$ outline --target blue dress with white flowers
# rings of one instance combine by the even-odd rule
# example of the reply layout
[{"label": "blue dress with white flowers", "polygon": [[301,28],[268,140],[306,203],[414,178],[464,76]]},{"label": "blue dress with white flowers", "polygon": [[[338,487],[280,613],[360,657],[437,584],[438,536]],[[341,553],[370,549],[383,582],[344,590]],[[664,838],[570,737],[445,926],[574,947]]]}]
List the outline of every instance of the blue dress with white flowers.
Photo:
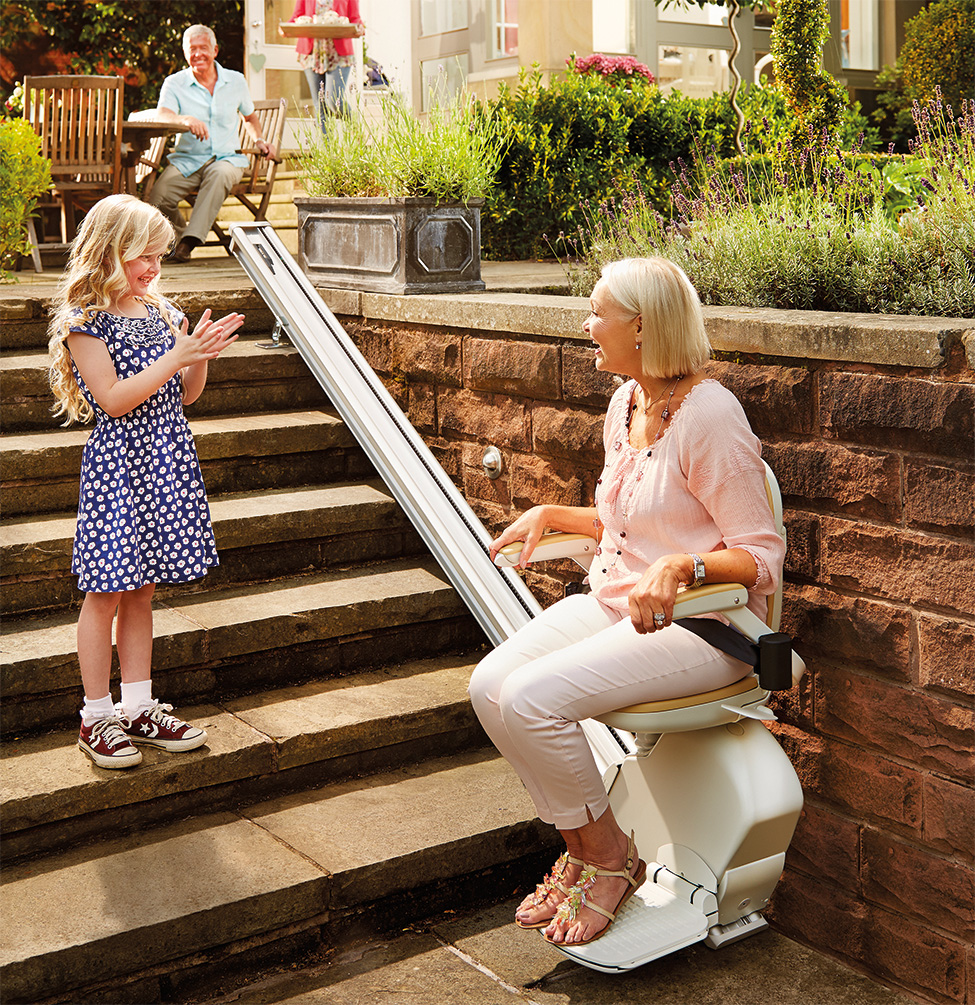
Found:
[{"label": "blue dress with white flowers", "polygon": [[[74,375],[85,398],[95,411],[96,426],[85,445],[82,462],[77,526],[71,567],[83,592],[114,592],[134,590],[150,583],[179,583],[201,578],[218,560],[207,498],[194,441],[183,412],[182,378],[178,373],[140,405],[121,417],[111,417],[98,406],[76,369]],[[175,335],[157,308],[147,303],[148,318],[134,319],[100,311],[87,322],[72,323],[72,330],[98,338],[106,343],[119,380],[139,373],[174,346]],[[163,307],[176,329],[182,324],[183,314],[167,303]]]}]

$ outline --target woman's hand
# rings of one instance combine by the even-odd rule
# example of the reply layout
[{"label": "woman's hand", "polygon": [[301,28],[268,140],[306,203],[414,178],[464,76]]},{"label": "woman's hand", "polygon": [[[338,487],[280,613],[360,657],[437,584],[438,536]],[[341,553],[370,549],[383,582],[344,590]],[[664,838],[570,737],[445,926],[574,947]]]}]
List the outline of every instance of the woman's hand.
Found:
[{"label": "woman's hand", "polygon": [[516,541],[523,541],[523,546],[517,568],[526,568],[533,550],[548,527],[548,514],[546,506],[535,506],[520,516],[493,541],[490,547],[490,556],[492,561],[502,548]]},{"label": "woman's hand", "polygon": [[675,555],[662,556],[648,568],[629,594],[629,607],[632,624],[639,634],[648,634],[671,624],[678,587],[686,580],[688,555]]}]

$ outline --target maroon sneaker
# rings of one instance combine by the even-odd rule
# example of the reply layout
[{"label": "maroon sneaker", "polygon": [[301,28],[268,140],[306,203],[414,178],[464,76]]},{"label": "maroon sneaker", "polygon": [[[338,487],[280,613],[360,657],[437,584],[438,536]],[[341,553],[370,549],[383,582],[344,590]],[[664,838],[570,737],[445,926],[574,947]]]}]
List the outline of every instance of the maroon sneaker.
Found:
[{"label": "maroon sneaker", "polygon": [[205,731],[168,714],[174,706],[154,701],[152,706],[142,709],[140,713],[131,720],[120,713],[119,717],[122,729],[129,740],[133,743],[152,746],[171,751],[186,751],[194,749],[206,743],[208,737]]},{"label": "maroon sneaker", "polygon": [[142,762],[142,754],[131,742],[123,730],[121,723],[117,717],[108,717],[96,721],[90,725],[82,723],[78,743],[81,750],[98,766],[109,769],[125,768],[137,765]]}]

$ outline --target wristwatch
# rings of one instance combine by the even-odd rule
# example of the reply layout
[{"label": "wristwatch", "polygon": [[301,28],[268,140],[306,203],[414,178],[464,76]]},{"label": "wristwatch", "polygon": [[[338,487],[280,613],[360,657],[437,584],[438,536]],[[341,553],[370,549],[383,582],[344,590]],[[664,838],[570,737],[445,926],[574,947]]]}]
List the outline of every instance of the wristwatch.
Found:
[{"label": "wristwatch", "polygon": [[689,553],[693,563],[693,580],[687,584],[687,589],[692,589],[703,584],[706,576],[706,569],[703,559],[697,554]]}]

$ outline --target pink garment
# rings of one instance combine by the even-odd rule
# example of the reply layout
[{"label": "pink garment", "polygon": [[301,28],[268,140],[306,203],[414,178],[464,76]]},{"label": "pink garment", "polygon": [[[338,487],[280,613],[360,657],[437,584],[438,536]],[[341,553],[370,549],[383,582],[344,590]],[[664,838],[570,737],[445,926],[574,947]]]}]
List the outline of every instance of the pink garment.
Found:
[{"label": "pink garment", "polygon": [[777,589],[786,547],[776,531],[766,497],[764,469],[761,460],[761,448],[735,395],[711,378],[695,386],[685,398],[660,439],[649,448],[638,450],[629,444],[627,422],[637,384],[629,380],[612,397],[604,427],[605,464],[596,489],[596,505],[603,530],[589,576],[593,596],[612,608],[628,614],[628,595],[648,567],[661,556],[677,553],[703,553],[740,547],[754,557],[759,574],[747,606],[764,621],[767,596]]},{"label": "pink garment", "polygon": [[[362,24],[358,0],[333,0],[332,10],[338,15],[347,17],[352,24]],[[294,11],[287,23],[294,23],[298,17],[305,16],[313,17],[316,11],[316,0],[296,0]],[[332,40],[336,53],[341,56],[351,56],[353,52],[352,39],[345,39],[337,38]],[[313,50],[313,39],[299,37],[297,41],[296,50],[300,55],[310,55]]]}]

